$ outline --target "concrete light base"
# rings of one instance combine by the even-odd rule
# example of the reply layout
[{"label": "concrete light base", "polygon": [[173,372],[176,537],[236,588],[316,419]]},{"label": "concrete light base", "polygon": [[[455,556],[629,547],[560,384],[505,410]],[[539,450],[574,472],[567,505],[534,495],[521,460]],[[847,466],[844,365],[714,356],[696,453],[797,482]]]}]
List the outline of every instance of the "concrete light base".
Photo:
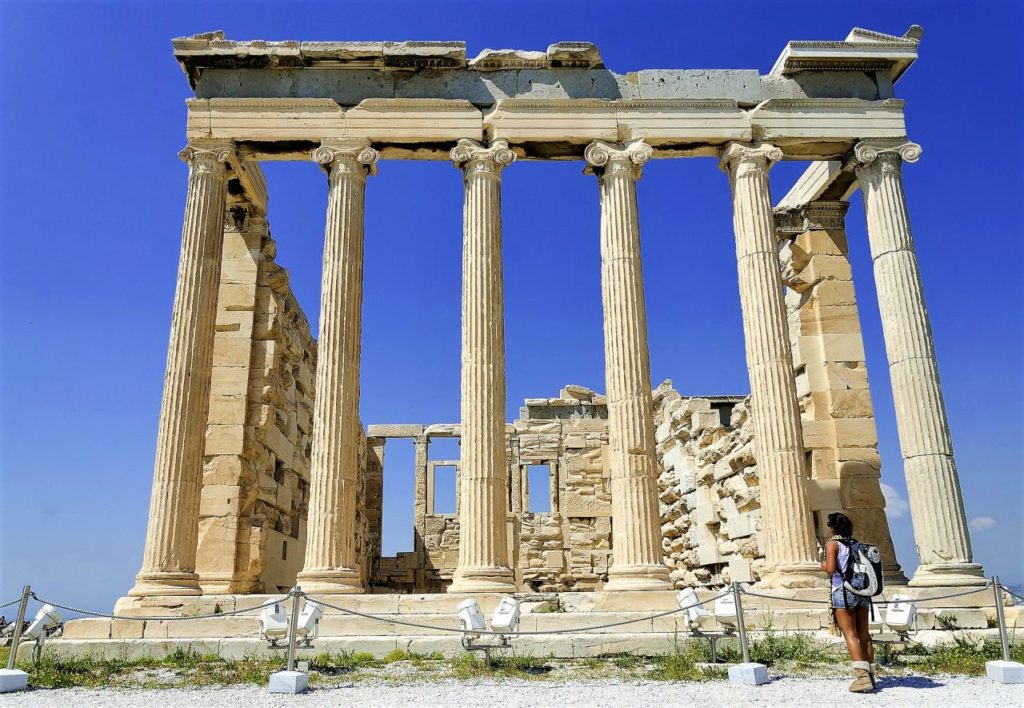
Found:
[{"label": "concrete light base", "polygon": [[306,691],[308,687],[308,675],[302,672],[296,671],[281,671],[270,675],[269,684],[269,693],[295,694],[302,693]]},{"label": "concrete light base", "polygon": [[756,686],[764,684],[768,682],[768,678],[766,666],[755,662],[743,663],[730,667],[728,671],[730,685]]},{"label": "concrete light base", "polygon": [[1005,684],[1013,684],[1024,683],[1024,664],[1012,661],[997,660],[986,662],[986,674],[988,678],[998,683]]},{"label": "concrete light base", "polygon": [[27,689],[28,675],[26,672],[19,670],[0,669],[0,693],[15,692]]}]

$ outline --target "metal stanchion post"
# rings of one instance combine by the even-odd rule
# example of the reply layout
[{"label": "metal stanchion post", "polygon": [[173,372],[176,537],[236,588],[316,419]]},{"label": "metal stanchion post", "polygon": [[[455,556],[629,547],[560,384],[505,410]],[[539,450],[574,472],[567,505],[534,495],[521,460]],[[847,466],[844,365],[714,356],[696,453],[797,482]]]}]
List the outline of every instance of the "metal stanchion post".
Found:
[{"label": "metal stanchion post", "polygon": [[294,658],[297,628],[299,613],[299,602],[301,595],[301,587],[295,586],[291,592],[292,600],[291,617],[289,627],[289,631],[287,661],[287,671],[294,671]]},{"label": "metal stanchion post", "polygon": [[1009,644],[1006,628],[1005,614],[1003,604],[1003,594],[1001,584],[998,576],[994,576],[992,581],[995,598],[995,606],[998,623],[999,633],[1003,658],[1001,661],[992,661],[986,662],[986,673],[989,678],[999,683],[1024,683],[1024,664],[1011,660]]},{"label": "metal stanchion post", "polygon": [[1008,638],[1006,628],[1006,624],[1001,583],[998,576],[993,576],[993,586],[995,597],[995,603],[1001,647],[1003,656],[1003,660],[1007,662],[1011,661]]},{"label": "metal stanchion post", "polygon": [[742,654],[742,659],[744,664],[750,663],[749,650],[747,638],[739,582],[733,581],[732,586],[737,617],[737,626]]},{"label": "metal stanchion post", "polygon": [[31,593],[31,589],[30,585],[25,585],[23,589],[13,633],[6,669],[14,671],[17,652],[20,641],[29,598]]},{"label": "metal stanchion post", "polygon": [[15,668],[16,658],[22,634],[22,630],[29,598],[31,594],[31,588],[28,584],[23,589],[13,633],[11,639],[6,669],[0,670],[0,693],[19,691],[27,689],[28,674]]},{"label": "metal stanchion post", "polygon": [[296,585],[289,594],[292,598],[291,617],[288,636],[287,669],[270,675],[269,687],[270,693],[282,693],[295,694],[304,692],[308,687],[308,675],[303,672],[295,671],[294,666],[296,635],[299,616],[299,602],[303,594],[300,587]]},{"label": "metal stanchion post", "polygon": [[742,604],[740,584],[733,580],[732,586],[737,622],[737,627],[742,654],[743,663],[729,668],[728,672],[730,683],[736,685],[756,686],[766,683],[768,679],[766,666],[750,661],[749,649],[746,631],[744,613]]}]

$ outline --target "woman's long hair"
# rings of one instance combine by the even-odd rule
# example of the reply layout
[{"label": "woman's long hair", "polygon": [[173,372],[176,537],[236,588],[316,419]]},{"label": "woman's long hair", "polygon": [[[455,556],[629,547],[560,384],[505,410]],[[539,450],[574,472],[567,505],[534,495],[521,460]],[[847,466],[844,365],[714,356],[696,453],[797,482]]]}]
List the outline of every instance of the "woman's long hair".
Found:
[{"label": "woman's long hair", "polygon": [[845,538],[851,537],[853,533],[853,525],[850,519],[845,515],[841,513],[830,513],[827,518],[827,525],[835,534]]}]

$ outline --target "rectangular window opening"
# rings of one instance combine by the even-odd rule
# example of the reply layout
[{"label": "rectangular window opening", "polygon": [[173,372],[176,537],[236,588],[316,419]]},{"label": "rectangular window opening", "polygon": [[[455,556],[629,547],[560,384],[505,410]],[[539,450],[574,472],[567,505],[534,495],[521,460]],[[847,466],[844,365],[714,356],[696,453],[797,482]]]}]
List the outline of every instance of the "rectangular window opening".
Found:
[{"label": "rectangular window opening", "polygon": [[432,514],[457,514],[456,496],[457,470],[456,465],[436,465],[434,469],[433,489],[434,489]]},{"label": "rectangular window opening", "polygon": [[414,550],[415,445],[414,440],[403,438],[388,438],[383,448],[383,473],[381,527],[381,556],[394,557],[400,552]]},{"label": "rectangular window opening", "polygon": [[736,404],[731,402],[715,402],[711,404],[712,410],[719,412],[718,413],[721,426],[727,428],[731,428],[731,418],[733,409]]},{"label": "rectangular window opening", "polygon": [[551,507],[552,489],[552,478],[550,465],[529,465],[527,469],[528,479],[528,490],[526,508],[529,513],[549,513],[553,511]]}]

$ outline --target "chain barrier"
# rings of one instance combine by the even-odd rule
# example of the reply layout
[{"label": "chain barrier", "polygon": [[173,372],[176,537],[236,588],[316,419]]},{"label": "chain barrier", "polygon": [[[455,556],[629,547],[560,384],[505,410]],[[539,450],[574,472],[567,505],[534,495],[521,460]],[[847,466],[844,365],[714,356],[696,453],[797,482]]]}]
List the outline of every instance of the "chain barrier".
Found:
[{"label": "chain barrier", "polygon": [[1005,586],[1001,586],[1002,590],[1018,600],[1024,601],[1024,595],[1015,592],[1009,589]]},{"label": "chain barrier", "polygon": [[65,605],[38,597],[33,591],[30,596],[41,604],[48,604],[60,609],[93,617],[122,620],[157,621],[211,619],[242,614],[256,610],[260,610],[284,602],[289,595],[273,600],[258,606],[236,610],[202,615],[180,616],[147,616],[143,615],[135,616],[127,616],[96,612]]},{"label": "chain barrier", "polygon": [[[481,630],[467,630],[421,623],[372,614],[336,605],[300,591],[296,594],[322,606],[350,615],[381,622],[434,631],[495,636],[520,636],[577,633],[628,625],[677,614],[693,608],[711,603],[734,593],[733,588],[728,588],[716,596],[693,604],[636,618],[575,629],[540,631],[521,631],[513,633],[503,633]],[[63,604],[39,597],[34,591],[29,595],[41,604],[48,604],[63,610],[91,617],[121,620],[150,621],[181,621],[218,618],[249,613],[284,603],[296,593],[290,593],[257,606],[228,611],[189,616],[169,615],[143,615],[129,616],[98,612]],[[821,605],[827,605],[829,601],[787,597],[758,592],[739,586],[739,592],[743,595],[782,602]],[[990,589],[994,585],[990,579],[985,586],[965,591],[938,596],[917,598],[917,602],[929,602],[967,596]],[[1002,590],[1016,598],[1024,601],[1024,596],[1001,586]],[[0,605],[1,609],[20,603],[20,598]],[[877,600],[872,603],[878,605],[894,604],[894,600]]]},{"label": "chain barrier", "polygon": [[444,627],[388,618],[370,614],[334,605],[314,597],[306,596],[307,600],[344,613],[373,620],[435,631],[439,631],[486,636],[506,636],[510,637],[523,636],[580,633],[620,626],[651,620],[680,613],[692,608],[713,602],[732,593],[732,590],[726,590],[720,594],[707,600],[670,610],[659,612],[643,617],[574,629],[539,631],[498,632],[482,630],[467,630],[460,628]]},{"label": "chain barrier", "polygon": [[[30,593],[31,597],[41,604],[48,604],[56,608],[92,617],[122,620],[149,621],[158,621],[210,619],[249,613],[286,602],[289,598],[296,595],[323,606],[343,613],[376,621],[435,631],[496,636],[516,636],[560,634],[591,631],[638,623],[672,615],[713,602],[732,593],[731,588],[707,600],[670,610],[655,613],[641,617],[575,629],[540,631],[521,631],[513,633],[503,633],[481,630],[466,630],[459,628],[437,626],[375,615],[333,604],[299,591],[254,607],[203,615],[179,616],[144,615],[128,616],[97,612],[59,603],[45,598],[41,598],[34,592]],[[14,600],[11,604],[16,604],[21,600]]]},{"label": "chain barrier", "polygon": [[[915,602],[929,602],[950,599],[975,594],[992,588],[992,582],[988,581],[984,586],[980,586],[967,591],[932,597],[922,597],[914,598]],[[790,598],[756,592],[741,587],[741,593],[751,596],[780,601],[810,604],[828,604],[828,600],[823,601],[797,598]],[[893,604],[897,601],[891,600],[872,600],[872,604],[877,605],[884,605]]]}]

